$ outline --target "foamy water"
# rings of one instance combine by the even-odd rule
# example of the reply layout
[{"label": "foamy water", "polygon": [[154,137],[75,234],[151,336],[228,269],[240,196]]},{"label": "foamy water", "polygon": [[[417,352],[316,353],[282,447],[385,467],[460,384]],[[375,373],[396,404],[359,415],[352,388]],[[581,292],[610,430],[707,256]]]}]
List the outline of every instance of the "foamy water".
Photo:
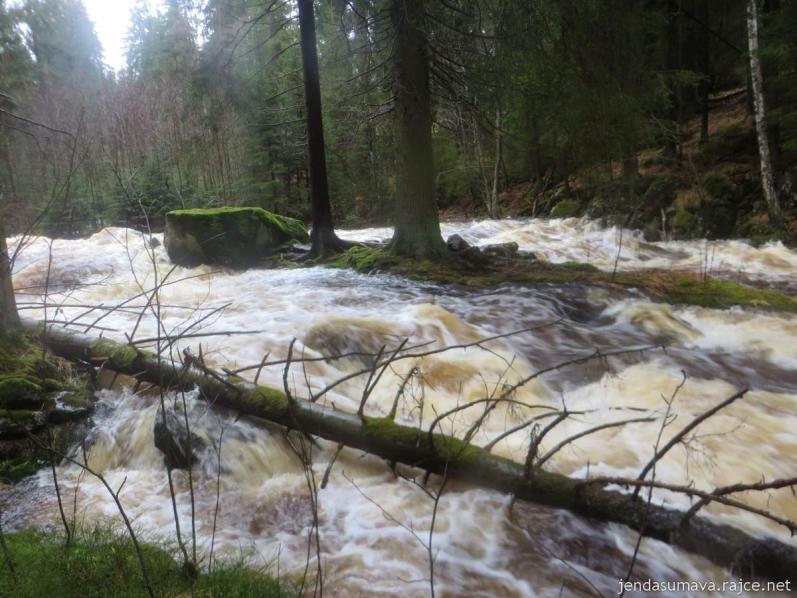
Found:
[{"label": "foamy water", "polygon": [[[573,285],[503,286],[483,291],[411,282],[392,276],[323,269],[216,271],[210,268],[173,269],[161,246],[153,253],[159,279],[169,275],[160,295],[162,325],[169,331],[246,333],[186,339],[176,349],[199,347],[209,364],[234,368],[285,357],[290,340],[297,338],[294,354],[310,357],[395,347],[404,339],[433,349],[527,328],[544,327],[487,344],[490,351],[470,348],[399,362],[383,376],[368,402],[367,414],[384,416],[390,409],[400,383],[414,366],[419,370],[399,408],[400,421],[427,427],[435,414],[491,394],[541,368],[594,352],[667,343],[668,350],[652,350],[557,370],[520,389],[515,398],[535,407],[496,408],[473,439],[481,445],[547,407],[590,412],[565,421],[546,437],[541,453],[581,430],[603,423],[648,415],[660,418],[684,371],[688,377],[673,406],[679,417],[665,431],[666,439],[700,413],[746,386],[753,391],[699,428],[691,451],[675,450],[657,465],[656,479],[705,487],[794,476],[793,458],[797,450],[797,317],[739,309],[721,311],[657,304],[638,294]],[[437,515],[434,538],[436,582],[441,593],[479,595],[595,594],[584,578],[605,594],[616,593],[632,555],[637,535],[623,527],[589,522],[563,512],[528,504],[511,505],[510,497],[449,482]],[[224,557],[244,556],[253,563],[279,565],[280,574],[295,576],[304,569],[311,518],[309,495],[301,465],[280,432],[210,408],[190,393],[186,398],[193,428],[206,442],[195,476],[199,552],[209,551],[216,500],[217,447],[221,430],[221,495],[214,549]],[[427,538],[433,503],[414,484],[396,477],[381,460],[347,448],[342,452],[320,497],[320,531],[326,590],[333,595],[428,595],[428,552],[408,528]],[[21,253],[14,274],[24,315],[41,318],[42,288],[49,275],[48,319],[96,326],[93,332],[122,340],[133,330],[146,299],[133,297],[153,287],[155,273],[146,238],[130,230],[108,229],[86,240],[53,241],[51,266],[48,240],[37,239]],[[101,392],[91,439],[90,461],[116,487],[127,477],[121,498],[145,536],[174,539],[174,525],[162,457],[154,446],[152,429],[159,402],[126,389]],[[550,261],[587,261],[610,270],[618,252],[613,232],[579,220],[558,221],[491,221],[443,227],[479,244],[512,241]],[[636,475],[651,456],[660,421],[613,428],[581,439],[553,457],[547,465],[568,475]],[[718,269],[788,287],[797,266],[797,255],[778,244],[756,249],[741,242],[712,243]],[[58,525],[50,475],[44,472],[4,493],[4,524],[9,528]],[[648,244],[626,230],[619,268],[672,267],[704,270],[705,242]],[[721,579],[728,575],[702,560],[652,540],[644,540],[636,575],[666,579]],[[290,381],[300,395],[364,367],[359,358],[294,365]],[[116,517],[114,505],[100,484],[83,476],[79,483],[77,511],[86,522]],[[323,399],[341,410],[356,411],[366,379],[358,377],[337,387]],[[757,517],[711,506],[709,515],[756,533],[785,534]],[[790,518],[797,518],[797,499],[787,490],[748,499]],[[494,452],[523,461],[529,440],[528,430],[497,443]],[[482,409],[469,409],[441,423],[444,432],[462,434],[478,419]],[[187,475],[176,473],[182,530],[190,528]],[[322,440],[312,456],[319,481],[336,447]],[[156,336],[156,319],[146,311],[134,335],[138,340]],[[282,387],[282,368],[265,368],[260,382]],[[64,465],[60,476],[69,493],[78,480],[78,469]],[[362,240],[389,236],[385,228],[346,233]],[[689,504],[684,498],[661,494],[655,500],[681,508]],[[113,306],[129,299],[125,309],[109,313],[85,306]]]}]

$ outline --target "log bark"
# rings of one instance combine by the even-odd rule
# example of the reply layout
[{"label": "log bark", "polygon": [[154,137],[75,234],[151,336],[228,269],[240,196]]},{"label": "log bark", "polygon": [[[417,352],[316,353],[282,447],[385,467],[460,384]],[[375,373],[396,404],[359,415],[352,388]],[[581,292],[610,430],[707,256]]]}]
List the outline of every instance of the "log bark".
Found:
[{"label": "log bark", "polygon": [[[797,548],[773,538],[756,538],[736,528],[695,516],[683,524],[683,512],[648,503],[630,495],[604,489],[581,480],[542,470],[535,470],[528,476],[523,464],[500,457],[451,437],[393,423],[389,418],[362,417],[297,398],[289,398],[280,390],[251,384],[239,379],[221,379],[105,339],[96,339],[58,327],[48,327],[45,337],[49,349],[62,357],[92,363],[165,387],[199,388],[203,396],[212,403],[376,455],[392,463],[400,463],[437,473],[443,472],[472,484],[515,495],[520,499],[567,510],[592,519],[623,524],[649,537],[661,540],[703,557],[746,578],[753,576],[778,581],[795,581],[797,577]],[[27,329],[41,335],[41,323],[25,319],[22,325]]]}]

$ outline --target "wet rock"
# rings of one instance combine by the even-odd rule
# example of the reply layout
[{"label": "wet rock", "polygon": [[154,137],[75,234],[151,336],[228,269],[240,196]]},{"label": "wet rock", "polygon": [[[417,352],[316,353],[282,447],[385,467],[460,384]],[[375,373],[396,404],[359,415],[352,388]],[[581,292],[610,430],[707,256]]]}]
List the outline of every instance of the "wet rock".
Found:
[{"label": "wet rock", "polygon": [[172,262],[185,267],[195,267],[201,264],[219,265],[232,268],[243,269],[257,265],[262,259],[295,242],[308,242],[309,236],[304,224],[297,220],[271,213],[261,208],[249,207],[223,207],[225,208],[180,210],[169,212],[166,217],[165,247]]},{"label": "wet rock", "polygon": [[471,247],[471,245],[466,241],[458,234],[452,234],[447,238],[446,243],[448,247],[452,251],[457,252],[461,252]]},{"label": "wet rock", "polygon": [[487,255],[498,257],[509,258],[516,257],[520,248],[516,242],[508,242],[506,243],[502,243],[489,245],[482,247],[482,252]]},{"label": "wet rock", "polygon": [[52,399],[54,406],[47,414],[47,421],[54,424],[61,424],[69,422],[83,420],[87,418],[91,415],[93,408],[92,402],[78,393],[58,392]]},{"label": "wet rock", "polygon": [[182,410],[175,407],[167,406],[165,420],[160,410],[156,413],[154,428],[154,444],[164,455],[164,461],[168,469],[187,469],[199,461],[197,455],[206,447],[204,441],[193,432],[189,434],[186,429],[184,416]]},{"label": "wet rock", "polygon": [[464,259],[474,264],[487,264],[491,261],[489,257],[482,252],[482,249],[477,246],[469,246],[458,254],[464,258]]},{"label": "wet rock", "polygon": [[24,436],[41,428],[44,424],[45,420],[45,416],[41,411],[19,410],[0,410],[0,440],[22,436]]}]

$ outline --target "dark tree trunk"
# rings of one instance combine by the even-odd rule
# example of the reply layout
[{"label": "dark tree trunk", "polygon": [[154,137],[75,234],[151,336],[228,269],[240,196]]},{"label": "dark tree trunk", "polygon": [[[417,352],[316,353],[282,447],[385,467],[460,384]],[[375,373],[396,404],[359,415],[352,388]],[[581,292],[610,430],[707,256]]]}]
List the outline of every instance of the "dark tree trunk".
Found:
[{"label": "dark tree trunk", "polygon": [[304,80],[309,165],[310,192],[312,209],[311,256],[318,256],[339,251],[343,248],[344,244],[335,234],[328,185],[326,165],[318,60],[313,0],[298,0],[298,7]]},{"label": "dark tree trunk", "polygon": [[423,31],[424,11],[423,0],[393,0],[391,14],[394,31],[394,108],[397,150],[396,155],[397,171],[394,213],[395,232],[391,244],[391,250],[400,255],[418,258],[441,258],[447,251],[441,235],[438,210],[436,205],[432,139],[432,121],[429,70],[429,52],[428,41]]},{"label": "dark tree trunk", "polygon": [[700,49],[700,57],[703,76],[700,85],[701,117],[701,125],[700,142],[705,143],[709,138],[709,95],[711,87],[710,41],[709,4],[708,0],[700,0],[699,7],[699,17],[705,25],[701,28]]},{"label": "dark tree trunk", "polygon": [[5,231],[1,220],[0,223],[0,335],[5,334],[19,325],[19,320],[12,283],[10,257],[6,241]]},{"label": "dark tree trunk", "polygon": [[[666,0],[668,14],[667,21],[667,46],[666,67],[668,72],[675,73],[681,69],[681,0]],[[673,136],[667,140],[665,149],[667,154],[672,157],[680,157],[680,131],[681,109],[681,85],[675,80],[670,91],[670,112],[669,117],[675,128]]]}]

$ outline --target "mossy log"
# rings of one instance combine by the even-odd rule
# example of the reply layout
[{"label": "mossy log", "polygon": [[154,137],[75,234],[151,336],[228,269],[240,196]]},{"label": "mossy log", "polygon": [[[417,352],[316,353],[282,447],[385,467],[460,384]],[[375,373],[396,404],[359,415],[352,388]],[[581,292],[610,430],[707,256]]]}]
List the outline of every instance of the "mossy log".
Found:
[{"label": "mossy log", "polygon": [[[472,484],[512,494],[520,499],[567,510],[592,519],[623,524],[650,537],[672,544],[745,576],[755,576],[778,581],[797,580],[797,548],[772,538],[756,538],[734,527],[714,522],[702,517],[692,517],[682,526],[683,513],[634,498],[630,495],[608,490],[559,474],[537,469],[527,476],[524,465],[496,455],[451,437],[397,424],[387,418],[362,417],[297,398],[289,398],[280,390],[251,384],[239,379],[223,380],[108,340],[101,341],[61,328],[50,328],[45,339],[51,351],[63,357],[93,363],[163,387],[198,388],[212,404],[222,406],[379,456],[392,463],[400,463],[437,473],[443,472]],[[39,327],[38,323],[28,320],[23,325],[29,328]]]},{"label": "mossy log", "polygon": [[298,220],[277,215],[258,207],[223,207],[210,209],[188,209],[169,212],[166,216],[165,247],[171,260],[180,266],[193,267],[203,264],[219,265],[234,268],[245,268],[255,266],[264,258],[273,254],[281,248],[293,242],[308,242],[309,238],[306,227]]}]

